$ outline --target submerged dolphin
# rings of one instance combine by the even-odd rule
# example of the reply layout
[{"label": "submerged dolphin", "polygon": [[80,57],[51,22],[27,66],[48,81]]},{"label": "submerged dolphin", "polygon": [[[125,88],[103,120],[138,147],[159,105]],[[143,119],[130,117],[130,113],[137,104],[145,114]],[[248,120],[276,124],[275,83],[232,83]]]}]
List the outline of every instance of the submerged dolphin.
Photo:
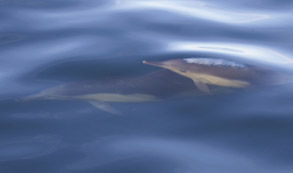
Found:
[{"label": "submerged dolphin", "polygon": [[188,78],[192,79],[196,86],[202,91],[207,93],[211,93],[208,85],[220,86],[221,87],[244,88],[254,85],[271,84],[281,83],[291,78],[292,80],[292,75],[288,76],[283,75],[280,73],[274,72],[270,70],[265,69],[247,65],[235,62],[222,59],[204,58],[187,58],[185,59],[174,59],[165,61],[157,62],[153,62],[143,61],[143,63],[167,69]]},{"label": "submerged dolphin", "polygon": [[120,114],[118,111],[111,107],[108,103],[115,102],[122,103],[143,102],[147,102],[156,101],[167,98],[174,97],[181,95],[189,95],[199,93],[197,89],[195,89],[193,83],[189,80],[181,76],[171,72],[167,70],[162,70],[136,77],[114,79],[108,80],[102,80],[85,82],[73,83],[66,84],[46,89],[36,94],[25,97],[22,99],[23,101],[28,100],[42,99],[49,100],[78,100],[87,101],[95,107],[104,111],[116,114]]}]

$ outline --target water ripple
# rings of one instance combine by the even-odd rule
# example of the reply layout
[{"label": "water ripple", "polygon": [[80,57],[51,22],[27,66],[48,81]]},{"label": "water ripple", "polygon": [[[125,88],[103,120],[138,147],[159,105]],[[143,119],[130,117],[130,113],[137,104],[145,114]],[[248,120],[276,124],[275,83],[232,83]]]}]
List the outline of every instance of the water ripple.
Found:
[{"label": "water ripple", "polygon": [[213,42],[209,43],[195,42],[175,42],[173,43],[169,43],[168,47],[167,48],[168,51],[190,51],[199,52],[218,53],[223,54],[223,56],[227,55],[231,55],[250,60],[269,64],[274,65],[278,65],[287,68],[292,68],[293,63],[293,59],[289,55],[282,52],[277,51],[272,48],[268,48],[263,46],[255,45],[249,45],[233,43],[218,43]]}]

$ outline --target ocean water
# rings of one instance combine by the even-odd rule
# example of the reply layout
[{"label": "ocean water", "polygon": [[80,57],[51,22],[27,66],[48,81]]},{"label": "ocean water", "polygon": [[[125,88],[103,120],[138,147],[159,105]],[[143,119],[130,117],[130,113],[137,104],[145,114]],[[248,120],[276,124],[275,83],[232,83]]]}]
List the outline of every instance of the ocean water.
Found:
[{"label": "ocean water", "polygon": [[[161,61],[171,59],[196,57],[205,58],[223,58],[237,62],[241,61],[282,72],[290,72],[293,68],[293,0],[252,0],[240,1],[224,0],[220,1],[212,0],[201,1],[183,0],[65,0],[0,0],[0,173],[7,173],[125,173],[282,173],[292,173],[293,167],[293,84],[289,81],[281,85],[263,87],[226,93],[207,95],[185,93],[183,97],[170,97],[157,101],[130,103],[110,103],[110,106],[122,114],[117,115],[97,109],[86,101],[76,99],[66,100],[42,99],[20,100],[25,97],[55,86],[62,85],[68,86],[63,92],[81,91],[77,89],[85,83],[99,92],[112,90],[117,93],[127,90],[117,85],[117,81],[129,81],[128,85],[135,85],[141,82],[142,91],[149,90],[157,94],[171,95],[182,90],[192,91],[194,87],[192,81],[171,73],[166,74],[158,72],[159,68],[146,65],[141,61]],[[179,85],[176,81],[183,81],[184,86]]]}]

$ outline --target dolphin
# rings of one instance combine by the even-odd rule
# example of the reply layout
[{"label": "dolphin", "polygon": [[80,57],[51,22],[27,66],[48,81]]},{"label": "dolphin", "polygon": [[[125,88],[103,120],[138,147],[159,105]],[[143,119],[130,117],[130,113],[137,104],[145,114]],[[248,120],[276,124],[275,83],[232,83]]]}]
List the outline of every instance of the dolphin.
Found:
[{"label": "dolphin", "polygon": [[293,80],[292,75],[286,76],[280,73],[271,71],[271,70],[254,66],[227,60],[223,59],[207,58],[187,58],[183,59],[173,59],[164,61],[156,62],[143,61],[144,64],[160,67],[171,71],[191,79],[200,91],[211,94],[211,89],[210,91],[209,85],[224,87],[235,88],[244,88],[256,85],[261,85],[271,83],[280,84],[289,79]]},{"label": "dolphin", "polygon": [[96,80],[90,81],[69,83],[45,89],[35,94],[24,97],[20,100],[24,101],[40,99],[47,100],[78,100],[85,101],[97,108],[104,111],[115,114],[122,114],[117,110],[108,104],[111,103],[128,103],[149,102],[158,101],[169,98],[181,96],[189,96],[193,94],[200,94],[191,81],[179,75],[167,70],[160,70],[154,72],[134,77],[112,79]]}]

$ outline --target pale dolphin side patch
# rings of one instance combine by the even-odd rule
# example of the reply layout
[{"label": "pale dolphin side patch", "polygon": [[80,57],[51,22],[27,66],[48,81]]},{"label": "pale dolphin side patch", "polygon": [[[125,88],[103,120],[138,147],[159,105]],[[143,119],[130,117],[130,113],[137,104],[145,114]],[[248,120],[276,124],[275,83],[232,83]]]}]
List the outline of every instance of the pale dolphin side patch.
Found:
[{"label": "pale dolphin side patch", "polygon": [[96,101],[105,102],[143,102],[154,101],[158,100],[157,97],[151,95],[143,94],[123,94],[105,93],[103,93],[99,94],[91,94],[74,97],[80,99]]},{"label": "pale dolphin side patch", "polygon": [[183,60],[187,63],[194,64],[206,65],[213,66],[224,66],[240,68],[244,68],[247,67],[243,64],[238,63],[231,61],[230,61],[223,59],[204,58],[186,58]]},{"label": "pale dolphin side patch", "polygon": [[246,81],[230,79],[220,77],[206,74],[187,74],[187,78],[188,77],[194,80],[199,80],[204,83],[207,84],[215,85],[219,86],[230,87],[234,87],[239,88],[246,87],[250,86],[250,83]]}]

